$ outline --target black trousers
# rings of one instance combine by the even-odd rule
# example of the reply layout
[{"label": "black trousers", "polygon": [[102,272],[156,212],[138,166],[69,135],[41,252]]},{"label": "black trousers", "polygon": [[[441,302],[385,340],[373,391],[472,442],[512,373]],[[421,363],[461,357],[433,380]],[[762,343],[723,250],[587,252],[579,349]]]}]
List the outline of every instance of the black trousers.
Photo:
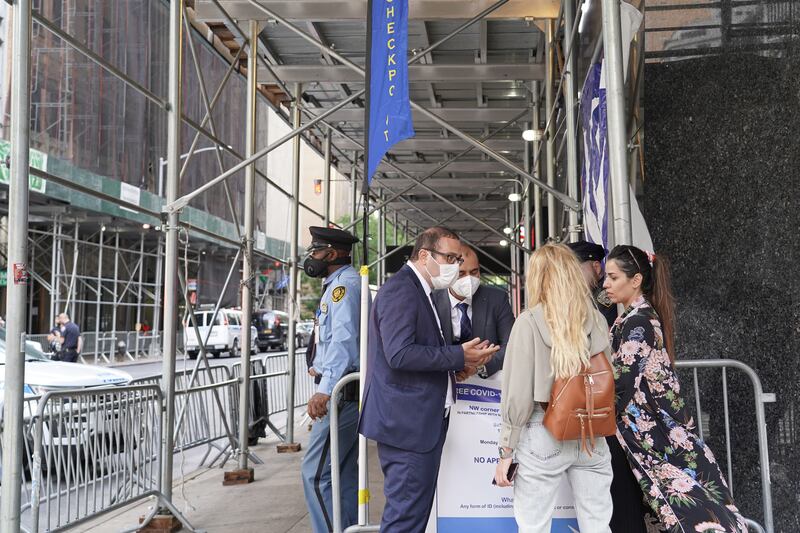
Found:
[{"label": "black trousers", "polygon": [[63,349],[59,355],[61,361],[66,362],[77,362],[78,358],[78,353],[76,349]]},{"label": "black trousers", "polygon": [[647,510],[644,503],[642,491],[636,479],[633,474],[624,450],[615,436],[607,437],[608,446],[611,452],[613,479],[611,486],[611,492],[613,504],[613,512],[610,526],[612,533],[647,533],[643,516]]}]

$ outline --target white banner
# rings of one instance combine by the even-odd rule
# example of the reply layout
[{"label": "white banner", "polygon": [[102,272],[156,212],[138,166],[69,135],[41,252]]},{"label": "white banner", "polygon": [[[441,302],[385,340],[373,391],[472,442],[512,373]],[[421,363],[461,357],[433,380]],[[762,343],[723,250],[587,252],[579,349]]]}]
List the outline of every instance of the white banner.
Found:
[{"label": "white banner", "polygon": [[[497,373],[489,379],[473,378],[457,385],[458,400],[451,412],[449,429],[443,453],[433,510],[426,533],[516,533],[518,529],[513,514],[513,488],[497,488],[492,482],[498,458],[498,438],[500,426],[500,401],[501,373]],[[556,502],[551,532],[558,533],[574,533],[578,530],[569,482],[565,479]]]}]

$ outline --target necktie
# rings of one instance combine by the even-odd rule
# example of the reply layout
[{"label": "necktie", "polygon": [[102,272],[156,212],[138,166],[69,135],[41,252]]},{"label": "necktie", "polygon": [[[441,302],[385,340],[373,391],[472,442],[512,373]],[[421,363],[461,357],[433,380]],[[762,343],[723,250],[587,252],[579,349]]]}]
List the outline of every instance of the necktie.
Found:
[{"label": "necktie", "polygon": [[468,315],[467,311],[469,304],[465,302],[463,302],[456,305],[456,307],[461,311],[460,326],[460,335],[459,337],[461,342],[465,342],[473,338],[472,325]]}]

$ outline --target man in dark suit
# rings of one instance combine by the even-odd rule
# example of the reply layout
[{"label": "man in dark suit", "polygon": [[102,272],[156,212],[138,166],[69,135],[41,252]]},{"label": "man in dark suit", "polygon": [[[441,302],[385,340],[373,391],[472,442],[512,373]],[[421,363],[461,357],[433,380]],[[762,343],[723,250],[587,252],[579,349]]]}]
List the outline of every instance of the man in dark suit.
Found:
[{"label": "man in dark suit", "polygon": [[375,298],[370,317],[366,378],[359,432],[378,443],[378,453],[384,477],[384,492],[386,499],[381,525],[381,533],[421,533],[425,530],[432,505],[443,445],[448,427],[450,406],[455,402],[455,373],[469,366],[476,367],[487,364],[499,348],[476,337],[457,346],[445,343],[431,297],[431,289],[446,289],[457,279],[462,245],[455,233],[443,227],[433,227],[424,231],[417,239],[409,262],[383,285]]},{"label": "man in dark suit", "polygon": [[459,344],[464,340],[477,337],[499,346],[500,350],[487,365],[479,367],[467,367],[456,375],[459,382],[476,374],[485,379],[502,369],[506,345],[515,320],[506,292],[498,288],[482,285],[480,281],[480,266],[477,253],[469,245],[462,245],[463,261],[459,268],[459,279],[447,290],[438,290],[433,292],[433,298],[442,327],[445,342],[449,344]]}]

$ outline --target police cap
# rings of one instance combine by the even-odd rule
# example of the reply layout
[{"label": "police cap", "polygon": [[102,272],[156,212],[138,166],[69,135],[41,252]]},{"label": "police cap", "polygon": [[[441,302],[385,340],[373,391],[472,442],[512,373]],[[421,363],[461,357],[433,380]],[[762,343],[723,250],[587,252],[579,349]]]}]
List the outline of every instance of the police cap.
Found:
[{"label": "police cap", "polygon": [[327,248],[333,248],[347,250],[351,250],[353,244],[358,243],[359,239],[347,231],[339,229],[315,226],[311,226],[309,229],[312,239],[311,245],[309,246],[308,251],[312,251]]},{"label": "police cap", "polygon": [[581,262],[592,261],[603,261],[605,257],[606,252],[603,246],[585,241],[579,241],[567,244],[572,250]]}]

